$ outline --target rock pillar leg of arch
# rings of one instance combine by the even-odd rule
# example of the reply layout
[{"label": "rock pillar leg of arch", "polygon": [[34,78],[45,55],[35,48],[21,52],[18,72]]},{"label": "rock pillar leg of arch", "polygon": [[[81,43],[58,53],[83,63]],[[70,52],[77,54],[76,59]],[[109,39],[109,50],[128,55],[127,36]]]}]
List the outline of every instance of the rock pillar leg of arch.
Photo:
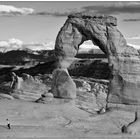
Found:
[{"label": "rock pillar leg of arch", "polygon": [[134,105],[140,104],[140,62],[139,55],[136,50],[130,47],[126,47],[124,52],[120,53],[117,54],[117,58],[116,55],[113,59],[113,56],[110,60],[110,66],[112,63],[112,79],[110,79],[109,92],[108,102],[115,103],[132,104],[136,104]]},{"label": "rock pillar leg of arch", "polygon": [[56,55],[58,60],[57,65],[58,63],[58,69],[54,70],[53,75],[52,89],[54,96],[55,97],[64,98],[68,98],[72,99],[76,98],[76,85],[73,80],[70,76],[67,69],[70,65],[74,59],[75,54],[76,55],[78,47],[79,44],[83,42],[81,33],[79,32],[77,28],[73,27],[71,23],[67,22],[66,22],[64,26],[65,27],[62,27],[56,39],[55,50]]},{"label": "rock pillar leg of arch", "polygon": [[52,90],[54,97],[58,98],[69,99],[75,99],[76,97],[76,85],[73,80],[70,76],[68,72],[67,67],[69,64],[69,62],[65,60],[61,61],[63,62],[58,62],[60,67],[54,70],[53,73],[52,89]]}]

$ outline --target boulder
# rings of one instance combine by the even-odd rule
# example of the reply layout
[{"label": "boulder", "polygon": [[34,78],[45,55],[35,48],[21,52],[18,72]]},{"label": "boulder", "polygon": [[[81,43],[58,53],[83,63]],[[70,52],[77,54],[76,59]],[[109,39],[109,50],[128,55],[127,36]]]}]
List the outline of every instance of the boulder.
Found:
[{"label": "boulder", "polygon": [[54,97],[68,99],[72,99],[76,98],[76,86],[72,79],[69,75],[67,69],[59,69],[59,68],[53,71],[52,87],[52,92],[54,96]]},{"label": "boulder", "polygon": [[124,37],[121,33],[117,28],[117,20],[115,17],[111,16],[107,16],[98,14],[93,14],[95,13],[88,11],[90,12],[87,12],[75,13],[68,16],[68,18],[61,29],[60,30],[57,36],[55,46],[55,55],[57,58],[58,62],[58,66],[65,69],[70,66],[79,49],[79,47],[83,42],[87,40],[92,40],[93,44],[99,46],[99,47],[107,56],[109,64],[110,74],[109,79],[110,77],[109,93],[108,102],[120,103],[133,104],[140,104],[140,92],[139,94],[140,88],[140,61],[139,54],[136,49],[130,46],[128,46]]},{"label": "boulder", "polygon": [[35,101],[35,102],[40,103],[45,103],[43,104],[48,103],[52,101],[53,101],[53,94],[48,92],[47,92],[43,94],[42,94],[40,98]]},{"label": "boulder", "polygon": [[52,93],[48,92],[45,93],[40,96],[44,97],[48,97],[53,98],[54,97]]}]

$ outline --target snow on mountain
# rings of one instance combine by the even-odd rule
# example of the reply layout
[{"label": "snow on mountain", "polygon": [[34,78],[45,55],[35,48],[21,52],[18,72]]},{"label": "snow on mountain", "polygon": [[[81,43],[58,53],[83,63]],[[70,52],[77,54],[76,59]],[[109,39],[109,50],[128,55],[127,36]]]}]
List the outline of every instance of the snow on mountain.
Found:
[{"label": "snow on mountain", "polygon": [[138,50],[140,49],[140,45],[136,45],[128,43],[127,45],[131,46]]}]

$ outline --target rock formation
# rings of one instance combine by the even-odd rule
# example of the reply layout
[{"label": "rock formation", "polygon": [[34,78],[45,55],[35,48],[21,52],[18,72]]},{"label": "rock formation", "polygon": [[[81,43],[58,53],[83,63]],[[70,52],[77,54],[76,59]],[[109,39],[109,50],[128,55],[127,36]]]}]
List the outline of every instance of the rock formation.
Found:
[{"label": "rock formation", "polygon": [[127,46],[127,45],[126,41],[121,33],[117,28],[117,20],[115,17],[96,14],[96,15],[92,13],[88,12],[84,13],[75,13],[68,16],[68,18],[63,26],[60,30],[57,36],[55,46],[55,55],[57,56],[58,60],[59,67],[63,68],[67,68],[72,62],[74,57],[77,53],[80,45],[86,40],[90,40],[96,45],[108,56],[109,66],[109,67],[111,71],[110,79],[109,94],[108,101],[111,102],[119,103],[136,104],[140,104],[140,92],[139,94],[140,88],[140,64],[139,53],[133,47]]},{"label": "rock formation", "polygon": [[53,94],[49,92],[44,92],[46,93],[42,94],[40,98],[35,101],[35,102],[40,103],[44,103],[44,104],[52,101],[53,99]]},{"label": "rock formation", "polygon": [[[108,92],[108,86],[104,83],[105,84],[99,82],[95,81],[94,82],[88,78],[84,79],[80,78],[76,79],[73,77],[77,87],[77,94],[76,105],[78,105],[78,107],[84,110],[94,114],[97,113],[102,113],[106,112],[106,111],[107,101],[106,103]],[[89,86],[85,86],[85,84],[82,84],[85,83]],[[90,86],[90,91],[89,89]]]},{"label": "rock formation", "polygon": [[35,101],[40,98],[42,94],[47,92],[48,91],[48,87],[46,86],[47,85],[41,82],[38,81],[40,80],[36,80],[31,76],[29,75],[28,77],[30,78],[25,79],[22,77],[17,76],[19,75],[15,75],[17,79],[21,79],[19,80],[15,80],[13,92],[11,94],[14,98],[26,100],[31,101]]},{"label": "rock formation", "polygon": [[76,98],[76,86],[74,82],[70,76],[69,75],[67,69],[58,69],[54,70],[53,74],[52,89],[52,90],[54,97],[69,99],[73,99]]},{"label": "rock formation", "polygon": [[11,95],[5,94],[0,93],[0,99],[5,99],[3,98],[7,99],[12,100],[14,99]]}]

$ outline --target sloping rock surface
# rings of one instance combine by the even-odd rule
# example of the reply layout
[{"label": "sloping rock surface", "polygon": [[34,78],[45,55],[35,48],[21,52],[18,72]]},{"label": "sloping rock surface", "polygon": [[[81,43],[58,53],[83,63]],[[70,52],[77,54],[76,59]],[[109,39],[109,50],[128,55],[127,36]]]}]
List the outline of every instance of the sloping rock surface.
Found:
[{"label": "sloping rock surface", "polygon": [[37,78],[35,77],[29,76],[31,77],[26,78],[28,79],[23,79],[22,77],[18,77],[20,80],[17,81],[17,83],[15,83],[15,86],[13,92],[11,93],[14,98],[26,100],[30,101],[34,101],[41,97],[41,95],[49,90],[49,88],[41,81]]}]

